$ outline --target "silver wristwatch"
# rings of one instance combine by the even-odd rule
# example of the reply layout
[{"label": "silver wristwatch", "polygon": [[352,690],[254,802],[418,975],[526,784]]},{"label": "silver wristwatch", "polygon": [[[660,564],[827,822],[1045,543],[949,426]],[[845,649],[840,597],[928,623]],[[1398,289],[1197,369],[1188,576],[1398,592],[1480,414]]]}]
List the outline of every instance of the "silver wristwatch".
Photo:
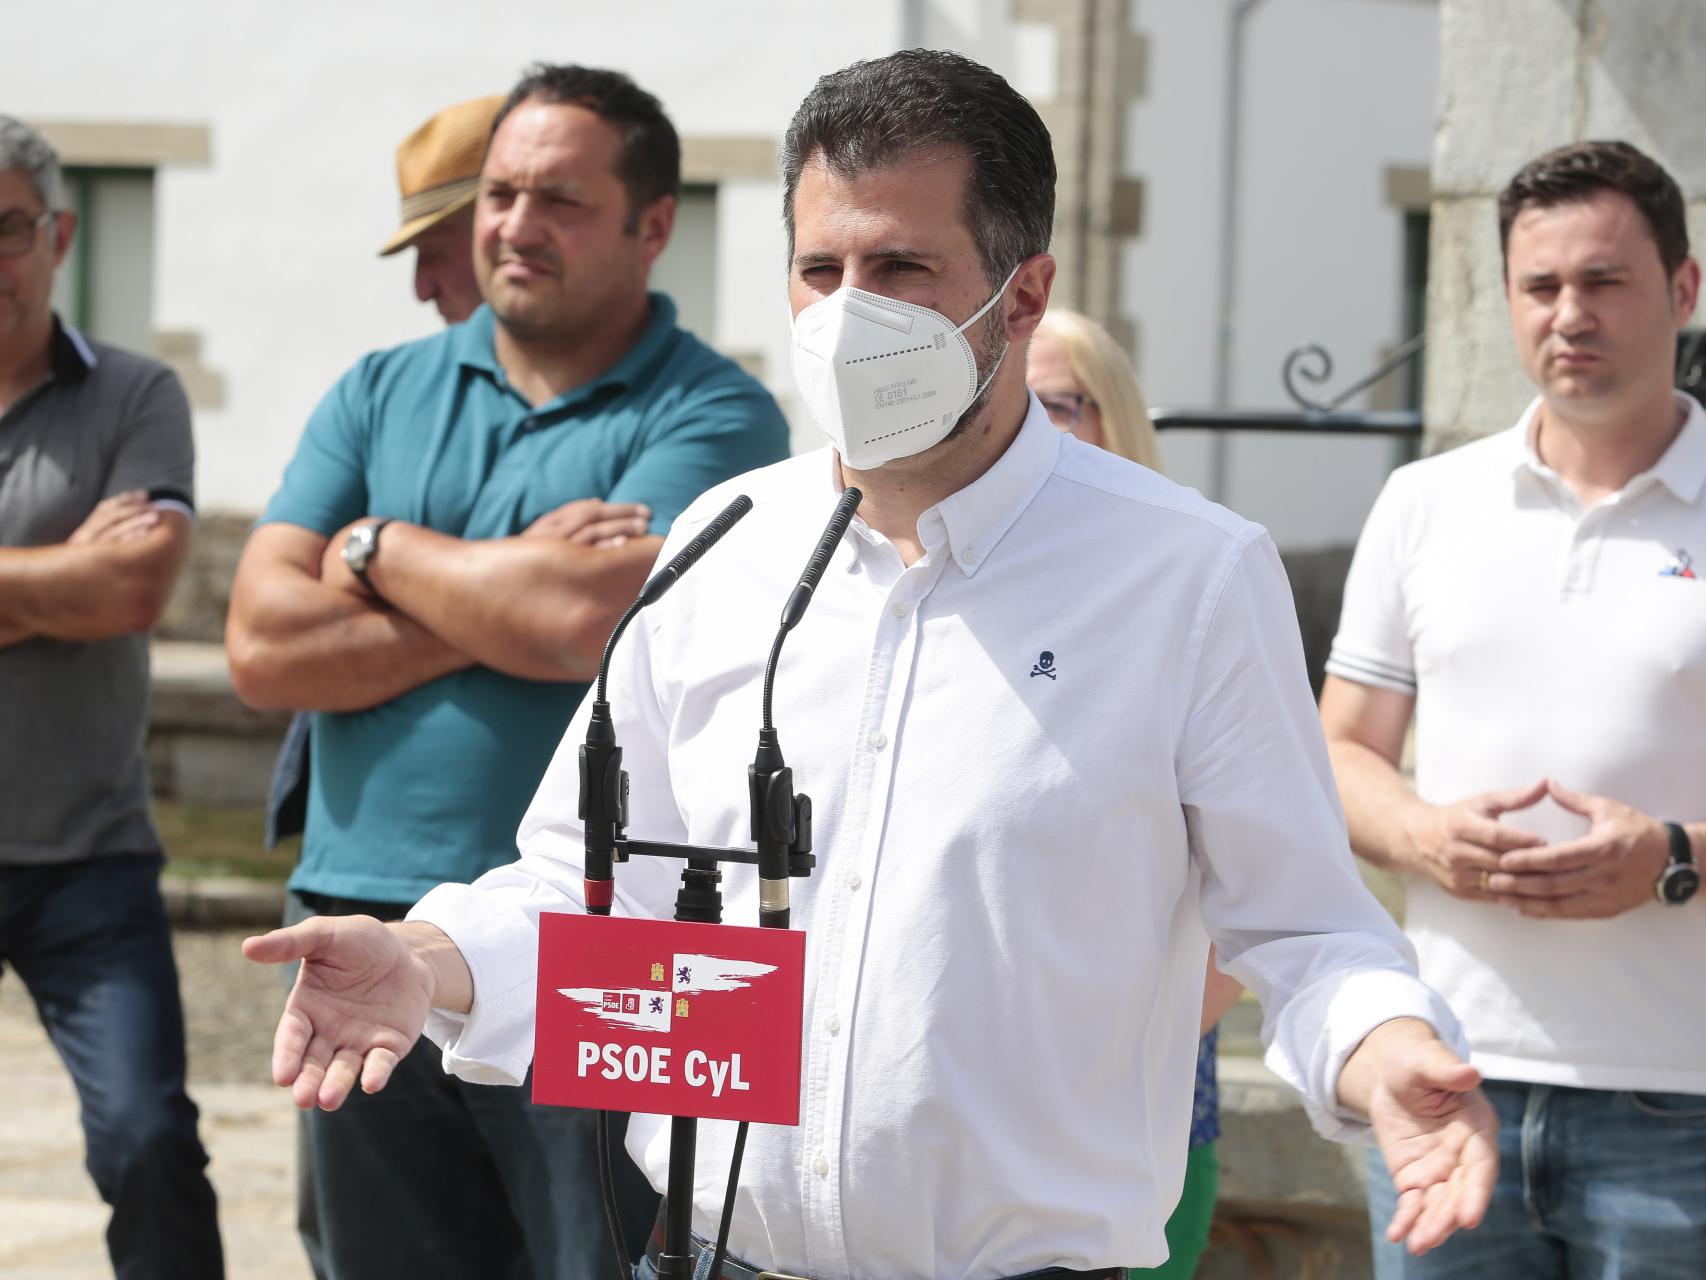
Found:
[{"label": "silver wristwatch", "polygon": [[370,593],[376,594],[368,577],[367,570],[378,548],[378,541],[381,530],[393,520],[389,517],[372,519],[359,524],[351,529],[341,553],[343,560],[355,576]]}]

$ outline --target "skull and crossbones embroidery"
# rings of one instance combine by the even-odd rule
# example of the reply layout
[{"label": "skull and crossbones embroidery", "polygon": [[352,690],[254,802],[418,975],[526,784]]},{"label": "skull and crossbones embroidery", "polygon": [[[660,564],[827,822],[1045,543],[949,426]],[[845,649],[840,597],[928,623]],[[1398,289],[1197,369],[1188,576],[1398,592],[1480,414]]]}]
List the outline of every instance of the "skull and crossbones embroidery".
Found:
[{"label": "skull and crossbones embroidery", "polygon": [[1052,681],[1057,679],[1058,674],[1055,664],[1055,655],[1049,651],[1042,651],[1039,656],[1030,673],[1030,677],[1044,676]]}]

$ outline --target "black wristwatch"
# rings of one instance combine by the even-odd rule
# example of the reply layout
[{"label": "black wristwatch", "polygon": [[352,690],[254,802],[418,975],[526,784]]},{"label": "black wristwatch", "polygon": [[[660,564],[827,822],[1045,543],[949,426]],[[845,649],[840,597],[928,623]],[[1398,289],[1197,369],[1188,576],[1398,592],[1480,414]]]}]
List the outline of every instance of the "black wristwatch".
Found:
[{"label": "black wristwatch", "polygon": [[376,594],[368,578],[367,569],[377,549],[380,531],[394,518],[386,517],[367,521],[354,527],[348,536],[341,553],[346,564],[370,594]]},{"label": "black wristwatch", "polygon": [[1655,893],[1659,901],[1665,905],[1676,906],[1686,903],[1694,897],[1700,885],[1700,873],[1695,863],[1689,838],[1685,829],[1680,824],[1665,822],[1665,827],[1670,841],[1670,858],[1655,884]]}]

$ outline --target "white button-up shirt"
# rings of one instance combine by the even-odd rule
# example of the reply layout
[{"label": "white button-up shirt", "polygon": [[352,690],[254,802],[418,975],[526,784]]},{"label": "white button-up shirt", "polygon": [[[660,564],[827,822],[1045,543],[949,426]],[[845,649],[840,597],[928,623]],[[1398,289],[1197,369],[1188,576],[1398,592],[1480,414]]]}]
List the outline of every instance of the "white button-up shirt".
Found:
[{"label": "white button-up shirt", "polygon": [[[1452,1015],[1414,976],[1408,946],[1356,876],[1305,673],[1290,594],[1264,531],[1151,472],[1060,434],[1034,398],[1019,437],[986,474],[921,517],[922,558],[908,567],[889,541],[857,520],[783,652],[775,684],[775,724],[798,787],[814,798],[817,872],[793,883],[793,924],[808,934],[801,1124],[752,1128],[729,1247],[746,1260],[826,1280],[1009,1276],[1039,1268],[1158,1264],[1184,1172],[1208,924],[1225,968],[1263,999],[1271,1066],[1305,1093],[1316,1126],[1332,1136],[1359,1129],[1334,1102],[1339,1067],[1370,1028],[1395,1015],[1423,1016],[1454,1040]],[[750,847],[745,771],[757,742],[762,674],[780,611],[836,500],[831,455],[821,451],[751,474],[703,496],[674,527],[666,556],[741,491],[755,509],[621,640],[608,697],[632,782],[633,837]],[[536,914],[581,903],[582,833],[577,821],[577,754],[589,708],[582,706],[520,829],[521,860],[470,885],[437,888],[412,913],[443,928],[467,956],[477,999],[466,1021],[435,1013],[430,1029],[450,1069],[470,1079],[519,1081],[532,1055]],[[680,867],[639,857],[617,869],[617,912],[669,917]],[[714,1235],[734,1126],[706,1122],[699,1139],[694,1222]],[[666,1184],[668,1124],[635,1116],[627,1145],[660,1189]],[[726,920],[756,923],[756,870],[726,867]]]},{"label": "white button-up shirt", "polygon": [[[1344,679],[1417,695],[1416,790],[1423,799],[1440,804],[1549,777],[1573,789],[1611,797],[1665,821],[1706,820],[1706,410],[1679,393],[1680,432],[1656,465],[1587,509],[1535,450],[1538,398],[1513,429],[1395,471],[1370,514],[1347,581],[1343,618],[1327,669]],[[1592,1088],[1706,1094],[1706,902],[1666,907],[1655,899],[1611,919],[1531,919],[1497,904],[1459,899],[1419,875],[1410,878],[1405,921],[1420,955],[1421,971],[1461,1015],[1476,1065],[1490,1077]],[[1588,820],[1548,800],[1500,819],[1557,843],[1587,834]]]}]

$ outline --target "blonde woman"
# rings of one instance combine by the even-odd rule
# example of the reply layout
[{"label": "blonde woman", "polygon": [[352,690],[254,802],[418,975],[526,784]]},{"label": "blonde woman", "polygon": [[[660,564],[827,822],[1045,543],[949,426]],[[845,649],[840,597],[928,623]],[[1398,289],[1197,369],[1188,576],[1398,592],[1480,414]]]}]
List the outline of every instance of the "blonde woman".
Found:
[{"label": "blonde woman", "polygon": [[[1160,451],[1130,359],[1101,325],[1076,312],[1049,310],[1029,345],[1027,381],[1057,427],[1086,443],[1101,447],[1157,471],[1161,469]],[[1236,1000],[1241,986],[1217,970],[1210,950],[1186,1178],[1180,1201],[1165,1227],[1170,1259],[1159,1268],[1131,1271],[1132,1280],[1189,1280],[1206,1245],[1216,1198],[1219,1171],[1214,1146],[1219,1130],[1215,1078],[1216,1024]]]},{"label": "blonde woman", "polygon": [[1076,312],[1049,310],[1030,343],[1027,380],[1057,426],[1089,444],[1098,446],[1157,471],[1162,470],[1159,446],[1129,357],[1100,324]]}]

